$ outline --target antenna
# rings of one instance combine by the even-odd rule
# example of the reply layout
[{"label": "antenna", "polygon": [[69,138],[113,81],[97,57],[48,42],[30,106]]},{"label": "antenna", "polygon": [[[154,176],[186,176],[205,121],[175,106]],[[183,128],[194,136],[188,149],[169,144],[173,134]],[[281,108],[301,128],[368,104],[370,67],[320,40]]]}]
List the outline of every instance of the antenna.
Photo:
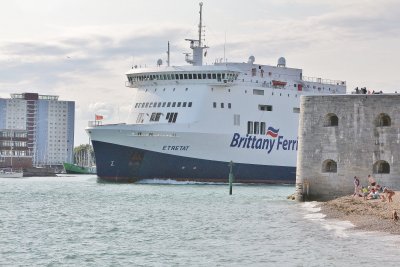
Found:
[{"label": "antenna", "polygon": [[169,68],[170,64],[170,43],[168,40],[167,58],[167,65]]},{"label": "antenna", "polygon": [[201,47],[201,43],[202,31],[202,10],[203,2],[200,2],[199,4],[200,8],[199,15],[200,13],[199,28],[199,47]]},{"label": "antenna", "polygon": [[224,48],[224,62],[226,62],[226,33],[225,31],[225,35]]}]

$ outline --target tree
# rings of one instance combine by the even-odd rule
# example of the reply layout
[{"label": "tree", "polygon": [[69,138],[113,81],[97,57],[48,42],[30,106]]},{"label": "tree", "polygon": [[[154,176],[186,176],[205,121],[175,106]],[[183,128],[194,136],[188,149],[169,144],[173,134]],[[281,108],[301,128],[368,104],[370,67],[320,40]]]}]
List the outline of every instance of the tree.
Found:
[{"label": "tree", "polygon": [[80,166],[91,166],[95,164],[95,159],[93,147],[89,144],[82,144],[74,148],[74,163]]}]

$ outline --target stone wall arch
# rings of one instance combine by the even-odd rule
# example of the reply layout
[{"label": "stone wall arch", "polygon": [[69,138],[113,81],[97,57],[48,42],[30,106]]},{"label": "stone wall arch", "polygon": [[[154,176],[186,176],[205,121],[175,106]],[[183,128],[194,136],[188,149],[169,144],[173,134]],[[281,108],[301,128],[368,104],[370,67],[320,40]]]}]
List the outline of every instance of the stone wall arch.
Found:
[{"label": "stone wall arch", "polygon": [[390,165],[387,161],[381,160],[379,160],[375,162],[373,166],[373,173],[376,174],[389,174],[390,172]]},{"label": "stone wall arch", "polygon": [[326,159],[322,164],[322,172],[325,173],[337,173],[337,165],[336,161],[335,161],[331,159]]},{"label": "stone wall arch", "polygon": [[325,115],[324,120],[324,127],[327,127],[338,126],[339,120],[339,119],[336,114],[332,113],[329,113]]},{"label": "stone wall arch", "polygon": [[378,115],[375,121],[375,126],[378,127],[387,127],[391,126],[391,119],[389,115],[385,113],[382,113]]}]

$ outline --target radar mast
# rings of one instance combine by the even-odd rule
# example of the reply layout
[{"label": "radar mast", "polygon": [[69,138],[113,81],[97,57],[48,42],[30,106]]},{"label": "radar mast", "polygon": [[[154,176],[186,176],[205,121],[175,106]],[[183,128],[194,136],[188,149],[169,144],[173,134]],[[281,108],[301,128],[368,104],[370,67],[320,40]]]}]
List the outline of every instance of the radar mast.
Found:
[{"label": "radar mast", "polygon": [[199,35],[198,40],[194,39],[185,39],[185,40],[190,42],[190,48],[192,49],[193,53],[193,57],[190,57],[190,53],[185,53],[185,61],[195,66],[201,66],[203,63],[203,50],[208,48],[207,46],[203,45],[202,44],[202,32],[203,28],[202,21],[202,9],[203,3],[201,2],[199,3],[200,9],[199,13],[200,15],[200,19],[199,23],[198,30]]}]

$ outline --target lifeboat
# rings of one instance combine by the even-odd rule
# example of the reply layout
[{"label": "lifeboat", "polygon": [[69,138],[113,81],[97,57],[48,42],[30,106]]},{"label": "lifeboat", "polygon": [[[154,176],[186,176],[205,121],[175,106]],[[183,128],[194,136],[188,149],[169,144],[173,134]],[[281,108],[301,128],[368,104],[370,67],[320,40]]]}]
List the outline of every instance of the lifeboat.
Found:
[{"label": "lifeboat", "polygon": [[275,80],[272,80],[272,85],[275,86],[284,87],[287,83],[287,82]]}]

